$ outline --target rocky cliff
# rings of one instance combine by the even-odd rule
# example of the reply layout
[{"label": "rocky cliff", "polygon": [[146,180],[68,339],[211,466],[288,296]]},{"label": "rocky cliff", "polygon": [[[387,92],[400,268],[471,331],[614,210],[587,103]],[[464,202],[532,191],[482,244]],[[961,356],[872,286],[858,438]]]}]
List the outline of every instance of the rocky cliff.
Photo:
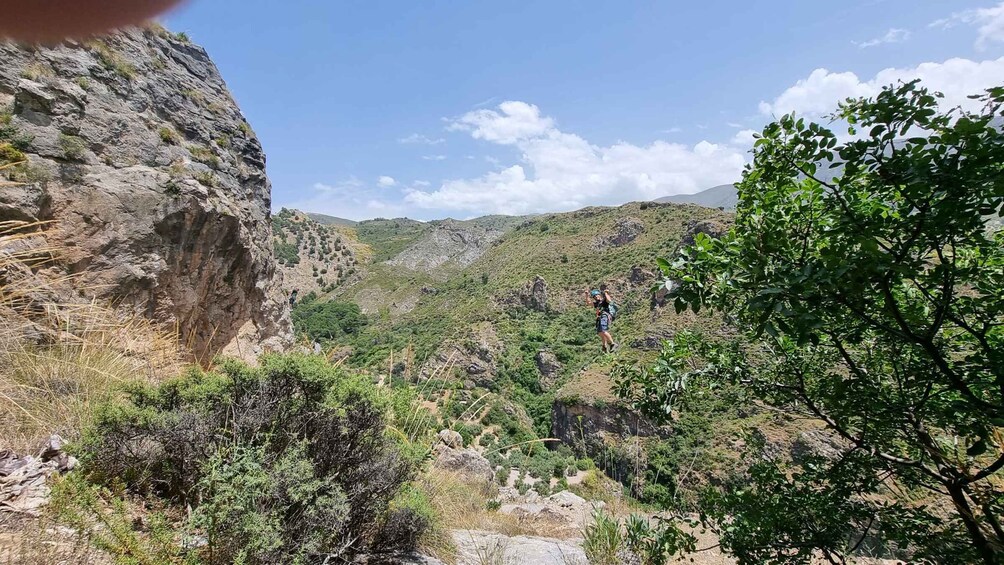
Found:
[{"label": "rocky cliff", "polygon": [[271,244],[270,191],[262,148],[206,52],[183,37],[156,27],[126,31],[84,43],[66,42],[56,47],[42,48],[0,43],[0,163],[7,178],[23,184],[0,189],[0,220],[53,221],[47,237],[62,259],[57,268],[72,276],[74,290],[91,298],[107,300],[176,329],[198,358],[207,359],[230,345],[246,358],[265,349],[281,349],[291,340],[291,327]]}]

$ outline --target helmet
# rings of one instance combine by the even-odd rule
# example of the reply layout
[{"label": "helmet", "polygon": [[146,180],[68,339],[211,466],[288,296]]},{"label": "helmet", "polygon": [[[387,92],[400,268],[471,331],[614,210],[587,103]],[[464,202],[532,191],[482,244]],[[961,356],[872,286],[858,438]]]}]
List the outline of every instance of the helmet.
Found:
[{"label": "helmet", "polygon": [[600,296],[601,292],[599,290],[595,290],[595,289],[591,291],[590,295],[593,297],[595,297]]}]

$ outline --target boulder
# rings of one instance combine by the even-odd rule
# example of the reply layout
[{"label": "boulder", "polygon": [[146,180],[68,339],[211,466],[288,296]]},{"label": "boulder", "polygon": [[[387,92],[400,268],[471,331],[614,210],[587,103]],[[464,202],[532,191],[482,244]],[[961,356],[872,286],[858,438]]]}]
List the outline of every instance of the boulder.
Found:
[{"label": "boulder", "polygon": [[492,467],[487,459],[473,448],[455,449],[440,443],[434,450],[434,466],[440,469],[460,474],[471,480],[490,482],[494,481],[494,473]]},{"label": "boulder", "polygon": [[540,380],[541,386],[545,391],[551,388],[557,383],[560,376],[560,372],[563,367],[554,353],[547,349],[538,351],[535,358],[537,368],[541,376]]},{"label": "boulder", "polygon": [[463,447],[463,439],[460,433],[453,430],[445,429],[440,431],[437,437],[440,444],[444,445],[448,448],[453,449],[459,449]]}]

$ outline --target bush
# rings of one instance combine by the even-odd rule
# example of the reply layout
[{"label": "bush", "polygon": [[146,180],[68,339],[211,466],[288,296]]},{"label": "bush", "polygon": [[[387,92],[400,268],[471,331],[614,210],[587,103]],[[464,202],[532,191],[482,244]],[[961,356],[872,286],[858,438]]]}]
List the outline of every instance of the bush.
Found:
[{"label": "bush", "polygon": [[159,136],[161,140],[165,143],[172,144],[179,144],[180,139],[177,133],[172,129],[168,127],[161,127],[158,131]]},{"label": "bush", "polygon": [[297,246],[294,244],[275,239],[273,243],[274,254],[279,262],[288,265],[295,265],[299,263],[300,259]]},{"label": "bush", "polygon": [[[82,462],[90,481],[106,485],[121,480],[130,493],[155,495],[180,508],[194,507],[188,525],[207,537],[212,562],[295,563],[320,554],[340,556],[384,539],[377,527],[392,501],[416,467],[384,433],[390,402],[368,378],[343,373],[316,356],[263,356],[260,368],[250,368],[236,361],[224,361],[216,374],[193,370],[186,376],[157,387],[137,386],[130,388],[126,399],[101,408],[83,444]],[[399,516],[384,525],[420,531],[422,524],[415,519]]]},{"label": "bush", "polygon": [[60,146],[66,159],[75,160],[80,160],[84,155],[87,149],[85,141],[81,138],[77,136],[62,134],[60,134],[59,139]]},{"label": "bush", "polygon": [[420,539],[424,533],[434,526],[436,519],[436,514],[426,493],[413,485],[406,485],[390,504],[376,540],[375,546],[385,551],[393,548],[412,549],[418,546]]},{"label": "bush", "polygon": [[354,303],[334,301],[329,302],[303,301],[295,306],[293,310],[293,323],[297,333],[305,335],[314,340],[329,340],[356,333],[368,323],[358,305]]}]

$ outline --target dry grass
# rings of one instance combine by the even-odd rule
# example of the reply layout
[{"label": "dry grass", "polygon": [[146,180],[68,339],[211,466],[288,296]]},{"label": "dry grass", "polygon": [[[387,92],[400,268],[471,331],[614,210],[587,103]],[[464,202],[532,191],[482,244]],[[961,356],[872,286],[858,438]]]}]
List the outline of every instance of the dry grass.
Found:
[{"label": "dry grass", "polygon": [[176,374],[183,359],[176,335],[160,330],[141,317],[124,315],[105,305],[81,300],[75,304],[65,291],[73,282],[51,267],[58,262],[59,252],[50,247],[45,236],[52,227],[44,224],[21,222],[0,222],[0,449],[11,449],[20,453],[33,453],[52,432],[73,440],[85,424],[94,406],[110,397],[122,384]]},{"label": "dry grass", "polygon": [[47,518],[14,524],[0,524],[0,565],[104,565],[113,563],[112,559],[106,554],[94,547],[86,537],[68,529],[49,522]]}]

